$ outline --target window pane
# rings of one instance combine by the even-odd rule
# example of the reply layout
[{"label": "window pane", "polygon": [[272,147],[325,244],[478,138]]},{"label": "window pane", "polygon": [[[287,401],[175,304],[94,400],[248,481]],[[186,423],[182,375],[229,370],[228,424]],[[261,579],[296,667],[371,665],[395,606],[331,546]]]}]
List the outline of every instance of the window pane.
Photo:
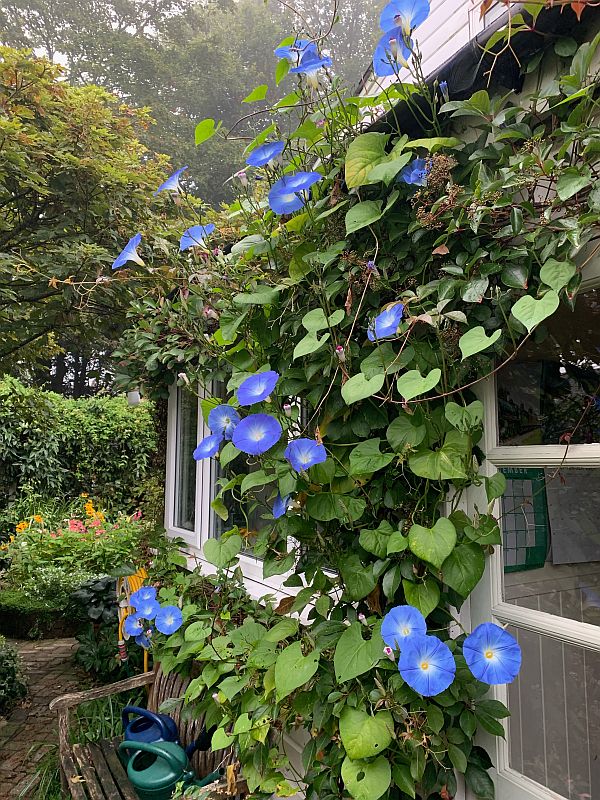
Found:
[{"label": "window pane", "polygon": [[600,404],[596,405],[595,398],[600,395],[600,358],[597,330],[600,307],[600,290],[596,289],[579,296],[574,313],[563,304],[547,324],[547,336],[540,342],[529,341],[511,362],[501,369],[497,376],[499,445],[512,445],[560,444],[564,434],[572,433],[571,444],[600,442]]},{"label": "window pane", "polygon": [[503,533],[504,579],[504,600],[512,604],[595,625],[600,625],[600,528],[597,523],[600,504],[600,470],[552,467],[547,469],[507,468],[502,470],[507,479],[507,490],[502,500],[501,524]]},{"label": "window pane", "polygon": [[175,505],[174,522],[175,526],[189,531],[194,531],[195,517],[196,471],[196,463],[193,458],[193,452],[197,444],[197,398],[189,392],[178,387],[177,394],[177,428],[175,461]]},{"label": "window pane", "polygon": [[508,706],[511,713],[508,723],[509,764],[514,769],[569,800],[591,800],[600,797],[600,654],[519,628],[509,627],[509,631],[519,640],[523,657],[520,674],[508,688]]}]

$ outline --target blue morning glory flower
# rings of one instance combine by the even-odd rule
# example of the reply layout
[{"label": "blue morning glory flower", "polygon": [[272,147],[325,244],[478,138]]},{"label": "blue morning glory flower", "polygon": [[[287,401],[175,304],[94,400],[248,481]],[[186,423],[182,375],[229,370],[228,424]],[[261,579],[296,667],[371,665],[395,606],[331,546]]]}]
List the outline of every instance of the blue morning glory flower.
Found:
[{"label": "blue morning glory flower", "polygon": [[428,168],[426,160],[422,158],[415,158],[400,171],[397,180],[405,183],[409,185],[426,186],[427,182],[427,178]]},{"label": "blue morning glory flower", "polygon": [[223,434],[213,434],[202,439],[193,452],[193,458],[197,461],[212,457],[218,452],[220,445],[223,440]]},{"label": "blue morning glory flower", "polygon": [[137,616],[138,616],[146,620],[152,620],[156,615],[160,609],[160,604],[155,600],[149,600],[139,603],[136,607]]},{"label": "blue morning glory flower", "polygon": [[280,46],[274,50],[275,55],[281,58],[285,58],[291,63],[295,65],[299,64],[302,58],[306,55],[311,54],[318,55],[318,50],[316,45],[312,40],[296,39],[293,44]]},{"label": "blue morning glory flower", "polygon": [[155,626],[161,633],[168,634],[172,634],[180,628],[183,622],[183,618],[181,610],[176,606],[168,605],[161,608],[157,614],[155,620]]},{"label": "blue morning glory flower", "polygon": [[386,338],[386,337],[395,336],[403,318],[404,306],[401,302],[393,305],[389,306],[378,315],[374,319],[369,326],[367,333],[368,339],[372,342]]},{"label": "blue morning glory flower", "polygon": [[463,654],[469,668],[477,679],[490,685],[511,683],[518,674],[521,664],[521,650],[516,640],[504,629],[493,623],[483,623],[476,627],[474,631],[467,637],[463,645]]},{"label": "blue morning glory flower", "polygon": [[196,225],[189,228],[185,231],[181,237],[179,251],[184,251],[195,246],[204,246],[204,239],[214,231],[215,226],[212,222],[206,226]]},{"label": "blue morning glory flower", "polygon": [[280,377],[278,373],[274,371],[266,371],[255,374],[244,380],[237,390],[238,403],[242,406],[249,406],[267,399],[275,387]]},{"label": "blue morning glory flower", "polygon": [[112,263],[112,270],[116,269],[122,266],[128,261],[132,261],[140,265],[144,265],[143,261],[137,252],[137,248],[140,244],[142,238],[141,233],[138,233],[130,239],[122,251]]},{"label": "blue morning glory flower", "polygon": [[135,614],[131,614],[126,617],[123,627],[125,633],[130,636],[137,636],[142,634],[144,629],[144,624],[142,616],[137,613]]},{"label": "blue morning glory flower", "polygon": [[288,445],[285,451],[284,455],[295,471],[300,472],[305,471],[315,464],[323,463],[327,458],[326,448],[321,444],[319,444],[313,439],[305,438],[301,438],[291,441]]},{"label": "blue morning glory flower", "polygon": [[439,87],[440,91],[445,102],[449,102],[449,90],[447,81],[444,80],[440,82]]},{"label": "blue morning glory flower", "polygon": [[394,608],[389,611],[384,618],[381,629],[381,634],[384,641],[389,647],[397,649],[402,646],[407,638],[413,635],[425,635],[427,632],[427,627],[425,619],[421,612],[416,608],[410,605],[402,605]]},{"label": "blue morning glory flower", "polygon": [[243,419],[236,427],[233,433],[232,439],[234,446],[243,452],[250,455],[261,455],[278,442],[282,434],[281,426],[277,419],[267,414],[253,414]]},{"label": "blue morning glory flower", "polygon": [[307,198],[306,193],[314,183],[322,180],[322,176],[316,172],[298,172],[291,175],[287,175],[275,182],[269,192],[268,198],[271,209],[277,214],[288,214],[298,210],[304,206]]},{"label": "blue morning glory flower", "polygon": [[151,646],[151,640],[149,636],[149,630],[144,633],[136,636],[135,639],[136,644],[137,644],[145,649],[149,649]]},{"label": "blue morning glory flower", "polygon": [[332,66],[332,60],[328,57],[322,56],[315,50],[307,50],[302,56],[299,63],[295,66],[290,68],[290,74],[300,74],[304,75],[308,82],[314,87],[318,86],[318,73],[320,69]]},{"label": "blue morning glory flower", "polygon": [[383,34],[376,47],[373,58],[373,69],[376,76],[380,77],[396,75],[402,67],[407,67],[412,51],[401,27],[396,27]]},{"label": "blue morning glory flower", "polygon": [[400,27],[403,31],[406,37],[410,36],[411,31],[426,20],[430,12],[430,5],[429,0],[392,0],[385,7],[382,12],[380,18],[380,26],[382,30],[386,32],[391,30],[396,27]]},{"label": "blue morning glory flower", "polygon": [[453,682],[456,670],[456,665],[452,654],[448,646],[435,636],[415,635],[404,640],[401,650],[398,667],[401,676],[412,689],[426,697],[434,696],[445,690]]},{"label": "blue morning glory flower", "polygon": [[129,602],[130,606],[137,609],[139,605],[156,599],[156,589],[151,586],[143,586],[135,592],[131,594]]},{"label": "blue morning glory flower", "polygon": [[256,167],[259,167],[268,165],[276,159],[282,153],[285,148],[285,142],[280,141],[274,142],[266,143],[256,148],[251,152],[246,160],[246,164]]},{"label": "blue morning glory flower", "polygon": [[213,433],[224,436],[230,440],[236,425],[240,422],[240,417],[238,413],[232,406],[226,405],[219,405],[211,410],[208,417],[208,426]]},{"label": "blue morning glory flower", "polygon": [[285,515],[288,509],[290,498],[290,494],[284,497],[283,498],[279,492],[274,502],[272,512],[275,519],[277,519]]},{"label": "blue morning glory flower", "polygon": [[163,191],[169,191],[175,193],[179,193],[181,190],[179,179],[183,172],[188,169],[188,166],[186,165],[170,175],[165,182],[163,182],[153,194],[156,195]]}]

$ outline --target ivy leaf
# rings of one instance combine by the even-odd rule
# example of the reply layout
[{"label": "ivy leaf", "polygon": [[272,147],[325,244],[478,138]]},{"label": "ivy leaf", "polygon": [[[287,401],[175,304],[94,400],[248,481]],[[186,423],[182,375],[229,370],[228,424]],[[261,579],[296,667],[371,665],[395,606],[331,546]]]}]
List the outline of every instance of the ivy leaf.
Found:
[{"label": "ivy leaf", "polygon": [[544,294],[541,299],[537,300],[530,295],[526,295],[520,298],[511,309],[512,315],[530,332],[545,319],[552,315],[557,309],[559,305],[559,297],[556,291],[552,290]]},{"label": "ivy leaf", "polygon": [[484,407],[482,402],[477,400],[465,407],[451,401],[446,404],[444,408],[445,417],[451,425],[460,431],[465,432],[478,428],[482,424],[484,413]]},{"label": "ivy leaf", "polygon": [[391,769],[388,761],[385,757],[381,756],[374,761],[370,762],[360,760],[354,761],[347,756],[341,766],[341,776],[345,786],[351,796],[356,800],[378,800],[389,788],[391,781]]},{"label": "ivy leaf", "polygon": [[459,343],[459,347],[461,351],[463,361],[470,356],[487,349],[497,342],[503,332],[499,329],[488,337],[485,332],[483,326],[477,326],[465,332],[460,338]]},{"label": "ivy leaf", "polygon": [[365,597],[371,593],[375,587],[377,582],[373,574],[373,564],[365,567],[357,554],[351,554],[344,557],[340,564],[340,571],[345,587],[346,592],[352,600],[359,600]]},{"label": "ivy leaf", "polygon": [[278,702],[289,695],[293,691],[307,683],[315,674],[318,670],[320,655],[318,651],[314,651],[305,657],[302,652],[302,646],[300,642],[294,642],[283,650],[279,655],[275,664],[275,687]]},{"label": "ivy leaf", "polygon": [[354,477],[375,472],[389,465],[394,458],[394,453],[381,453],[379,449],[381,440],[377,437],[363,442],[354,448],[350,454],[350,467],[349,474]]},{"label": "ivy leaf", "polygon": [[195,128],[195,145],[198,146],[213,137],[217,133],[220,128],[222,123],[220,121],[216,126],[215,120],[211,118],[207,118],[198,123]]},{"label": "ivy leaf", "polygon": [[465,598],[469,595],[482,577],[485,566],[485,558],[481,546],[474,543],[465,543],[457,546],[446,559],[442,565],[442,576],[445,583]]},{"label": "ivy leaf", "polygon": [[433,368],[426,376],[422,376],[418,370],[410,370],[398,378],[397,383],[397,387],[398,391],[405,401],[409,400],[426,393],[435,387],[438,383],[441,377],[441,370],[438,368]]},{"label": "ivy leaf", "polygon": [[381,200],[366,200],[355,205],[345,215],[346,236],[375,222],[381,218],[383,214]]},{"label": "ivy leaf", "polygon": [[351,142],[346,153],[345,166],[345,180],[349,189],[355,188],[370,182],[367,177],[369,172],[378,164],[387,160],[386,147],[389,136],[385,134],[374,132],[370,132],[358,136]]},{"label": "ivy leaf", "polygon": [[358,373],[345,382],[341,389],[341,395],[347,405],[350,405],[371,396],[381,390],[385,381],[385,377],[383,373],[376,375],[372,379],[367,379],[362,373]]},{"label": "ivy leaf", "polygon": [[540,271],[540,280],[545,284],[555,291],[558,292],[567,285],[576,272],[576,267],[574,263],[570,261],[558,261],[554,259],[550,259],[545,262]]},{"label": "ivy leaf", "polygon": [[263,100],[266,96],[268,91],[268,84],[261,84],[253,89],[241,102],[250,103]]},{"label": "ivy leaf", "polygon": [[380,754],[389,746],[392,741],[394,729],[394,722],[390,711],[382,711],[373,715],[359,709],[345,706],[340,716],[339,730],[342,743],[347,754],[353,760],[369,758]]},{"label": "ivy leaf", "polygon": [[398,452],[409,446],[415,448],[424,440],[427,430],[426,426],[422,420],[422,415],[418,413],[411,415],[404,412],[400,412],[399,416],[391,423],[386,432],[386,437],[393,450]]},{"label": "ivy leaf", "polygon": [[366,507],[366,502],[360,498],[354,498],[346,495],[328,492],[322,492],[308,498],[306,502],[306,511],[314,520],[325,522],[338,519],[347,523],[357,521],[363,514]]},{"label": "ivy leaf", "polygon": [[372,638],[368,640],[363,640],[363,632],[364,626],[359,622],[354,622],[342,634],[337,643],[334,656],[334,669],[337,682],[343,683],[359,676],[372,669],[382,658],[384,645],[380,632],[380,625],[373,630]]},{"label": "ivy leaf", "polygon": [[439,569],[455,547],[456,543],[456,529],[450,520],[446,518],[441,518],[430,528],[416,524],[411,527],[408,536],[409,547],[412,553],[422,560]]},{"label": "ivy leaf", "polygon": [[438,583],[432,578],[427,578],[425,582],[415,583],[407,580],[403,580],[403,589],[407,603],[417,608],[426,617],[437,607],[440,597],[440,589]]},{"label": "ivy leaf", "polygon": [[234,534],[225,538],[215,539],[211,538],[206,541],[203,547],[203,552],[205,557],[208,562],[219,568],[224,568],[229,565],[242,549],[242,539],[238,534]]},{"label": "ivy leaf", "polygon": [[295,345],[293,356],[293,360],[297,359],[317,351],[330,339],[330,333],[325,333],[320,339],[317,334],[311,331]]},{"label": "ivy leaf", "polygon": [[449,480],[466,478],[465,465],[470,450],[469,437],[464,433],[457,431],[451,431],[446,435],[443,446],[436,451],[430,450],[417,451],[409,457],[409,467],[417,476],[436,480]]}]

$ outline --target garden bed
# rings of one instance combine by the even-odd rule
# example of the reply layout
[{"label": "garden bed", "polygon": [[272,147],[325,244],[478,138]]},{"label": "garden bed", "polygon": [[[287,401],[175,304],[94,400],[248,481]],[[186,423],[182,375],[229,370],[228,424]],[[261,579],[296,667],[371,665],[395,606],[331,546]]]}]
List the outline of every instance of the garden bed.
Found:
[{"label": "garden bed", "polygon": [[73,636],[80,631],[83,623],[80,619],[76,619],[71,615],[65,617],[64,608],[53,608],[41,605],[17,590],[2,590],[0,594],[0,634],[10,638],[23,639],[42,639],[61,638]]}]

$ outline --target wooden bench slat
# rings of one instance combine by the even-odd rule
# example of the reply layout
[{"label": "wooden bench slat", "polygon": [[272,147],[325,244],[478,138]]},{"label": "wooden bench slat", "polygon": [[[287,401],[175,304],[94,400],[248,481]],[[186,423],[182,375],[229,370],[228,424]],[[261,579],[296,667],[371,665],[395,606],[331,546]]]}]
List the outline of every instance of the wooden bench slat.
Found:
[{"label": "wooden bench slat", "polygon": [[63,751],[60,755],[62,769],[68,789],[73,800],[88,800],[81,777],[79,770],[76,766],[70,751]]},{"label": "wooden bench slat", "polygon": [[75,761],[85,782],[84,785],[89,796],[90,800],[105,800],[105,795],[98,781],[96,773],[92,764],[88,749],[85,745],[78,744],[74,744],[72,750]]},{"label": "wooden bench slat", "polygon": [[106,796],[106,800],[123,800],[119,787],[114,781],[108,765],[105,760],[104,755],[100,747],[97,743],[90,743],[88,747],[91,759]]},{"label": "wooden bench slat", "polygon": [[124,800],[139,800],[138,796],[135,791],[129,780],[125,769],[119,758],[117,750],[119,744],[121,740],[116,738],[111,741],[104,739],[100,741],[100,747],[104,756],[111,773],[116,783],[119,787]]}]

